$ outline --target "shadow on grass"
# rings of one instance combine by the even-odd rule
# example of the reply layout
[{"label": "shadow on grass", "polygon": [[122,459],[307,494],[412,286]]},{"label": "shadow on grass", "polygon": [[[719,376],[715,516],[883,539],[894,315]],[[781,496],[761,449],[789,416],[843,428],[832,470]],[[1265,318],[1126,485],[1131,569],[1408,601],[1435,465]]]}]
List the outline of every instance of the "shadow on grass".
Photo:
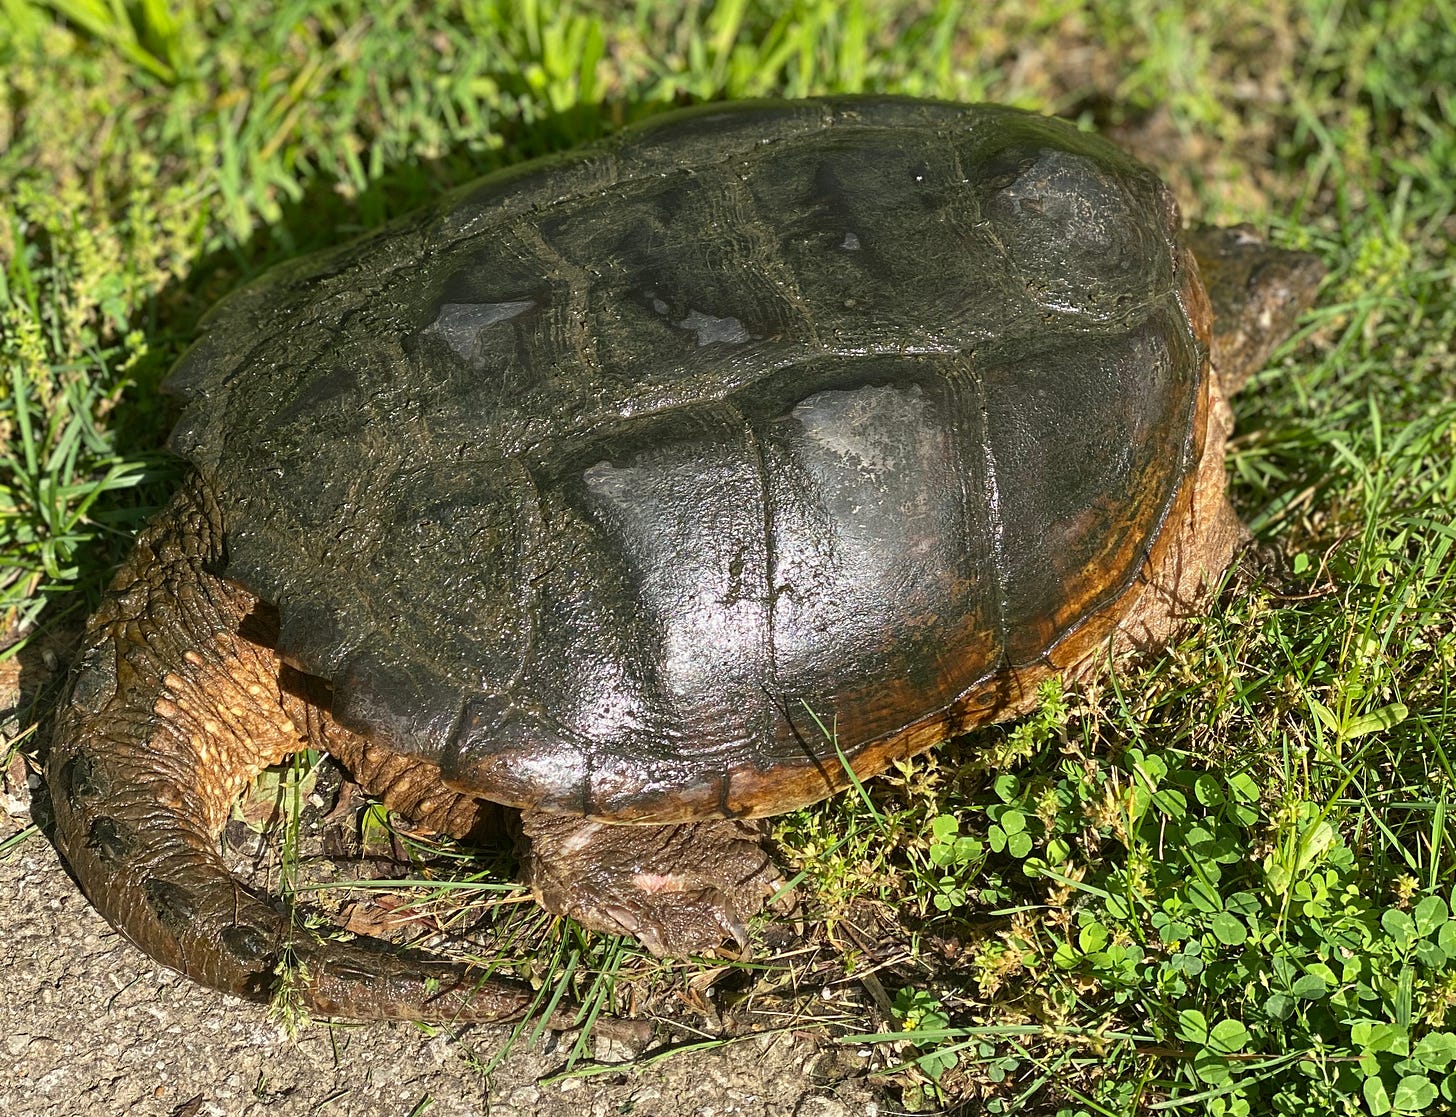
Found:
[{"label": "shadow on grass", "polygon": [[[165,388],[166,375],[184,351],[205,331],[205,315],[217,302],[278,265],[377,231],[380,227],[435,200],[445,192],[534,157],[566,151],[605,136],[623,125],[669,106],[653,103],[606,102],[576,106],[529,121],[502,122],[502,147],[484,155],[461,142],[436,159],[408,159],[388,167],[361,193],[334,176],[318,175],[307,182],[299,198],[284,202],[279,220],[258,229],[248,240],[215,250],[198,260],[183,279],[160,290],[138,315],[147,352],[130,372],[131,384],[109,420],[108,434],[116,456],[142,465],[139,484],[102,493],[88,512],[88,520],[102,528],[71,556],[79,572],[73,584],[52,595],[31,630],[13,637],[24,642],[15,655],[19,665],[18,693],[12,713],[27,755],[43,768],[49,749],[52,717],[85,622],[142,524],[163,506],[187,467],[166,450],[166,439],[179,410]],[[36,794],[36,822],[49,829],[43,794]]]}]

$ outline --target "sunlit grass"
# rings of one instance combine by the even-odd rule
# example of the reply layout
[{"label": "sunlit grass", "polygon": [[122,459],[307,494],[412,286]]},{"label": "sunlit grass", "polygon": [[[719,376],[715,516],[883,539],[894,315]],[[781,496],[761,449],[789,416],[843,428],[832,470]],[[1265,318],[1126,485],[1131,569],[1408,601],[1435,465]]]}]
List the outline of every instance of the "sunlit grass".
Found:
[{"label": "sunlit grass", "polygon": [[[1235,502],[1257,541],[1216,607],[1166,654],[1076,691],[1048,691],[1042,710],[1017,726],[987,730],[819,807],[774,822],[797,877],[803,933],[766,919],[757,958],[668,965],[546,917],[436,848],[415,847],[414,899],[446,940],[483,929],[482,959],[505,957],[552,997],[571,994],[598,1014],[661,1013],[694,1045],[725,1043],[732,1029],[803,1028],[877,1053],[869,1062],[905,1108],[966,1104],[973,1113],[1431,1113],[1455,1103],[1456,843],[1451,831],[1456,658],[1456,295],[1456,104],[1450,0],[1381,4],[1011,4],[976,10],[945,0],[737,0],[606,5],[548,0],[393,7],[353,0],[223,10],[197,3],[6,0],[0,4],[0,198],[0,607],[7,643],[80,613],[165,490],[172,470],[160,449],[169,415],[156,387],[214,299],[270,265],[384,221],[483,171],[583,142],[687,100],[865,90],[1017,103],[1111,130],[1171,179],[1189,217],[1252,221],[1331,266],[1318,308],[1235,402],[1239,430],[1228,455]],[[294,893],[312,899],[306,861],[292,861]]]}]

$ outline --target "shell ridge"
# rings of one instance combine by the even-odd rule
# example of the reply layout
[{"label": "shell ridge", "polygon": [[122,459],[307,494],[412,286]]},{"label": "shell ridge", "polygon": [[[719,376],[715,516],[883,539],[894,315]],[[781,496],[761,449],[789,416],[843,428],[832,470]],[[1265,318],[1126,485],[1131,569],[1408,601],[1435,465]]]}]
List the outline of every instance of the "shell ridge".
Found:
[{"label": "shell ridge", "polygon": [[979,446],[982,470],[982,496],[991,534],[991,565],[996,585],[993,599],[995,608],[995,625],[1001,657],[1006,658],[1010,640],[1009,624],[1010,594],[1005,528],[1001,513],[1000,485],[997,460],[989,437],[990,415],[984,374],[974,361],[967,362],[969,382],[973,387],[980,420]]},{"label": "shell ridge", "polygon": [[[603,372],[593,333],[590,328],[592,277],[589,269],[571,260],[544,235],[539,225],[519,217],[509,227],[522,244],[539,253],[539,258],[549,262],[565,282],[566,294],[563,329],[570,332],[570,343],[583,366],[599,379]],[[550,274],[544,277],[551,288],[556,287]]]},{"label": "shell ridge", "polygon": [[757,476],[764,544],[763,635],[764,667],[758,690],[769,699],[770,710],[774,704],[773,697],[778,688],[778,667],[775,635],[776,613],[776,596],[777,543],[769,492],[768,469],[761,437],[748,417],[730,399],[725,398],[722,402],[742,425],[752,451],[754,467]]}]

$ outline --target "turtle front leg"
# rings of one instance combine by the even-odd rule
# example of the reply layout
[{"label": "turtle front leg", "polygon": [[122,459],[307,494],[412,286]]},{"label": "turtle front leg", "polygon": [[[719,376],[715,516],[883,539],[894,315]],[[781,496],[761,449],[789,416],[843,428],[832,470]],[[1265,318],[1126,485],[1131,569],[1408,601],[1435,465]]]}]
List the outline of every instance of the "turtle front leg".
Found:
[{"label": "turtle front leg", "polygon": [[[216,508],[196,477],[147,528],[88,626],[46,766],[55,812],[55,841],[89,899],[110,923],[146,953],[206,985],[254,1000],[272,1000],[286,974],[302,1008],[334,1017],[504,1021],[522,1016],[534,999],[530,990],[456,965],[399,959],[382,943],[331,941],[303,927],[231,876],[218,853],[218,836],[236,795],[261,769],[310,744],[309,732],[328,734],[327,711],[307,705],[280,687],[280,664],[268,641],[248,639],[258,602],[212,573],[223,546]],[[468,810],[439,784],[435,795],[395,771],[389,758],[371,757],[362,741],[335,728],[335,745],[369,770],[369,783],[395,784],[396,798],[422,806],[444,829],[468,829]]]},{"label": "turtle front leg", "polygon": [[672,825],[616,824],[526,810],[521,817],[522,870],[540,905],[557,914],[566,915],[593,929],[637,938],[655,956],[683,956],[707,953],[731,939],[741,948],[747,945],[746,923],[782,883],[781,875],[761,843],[761,829],[756,823],[718,819]]}]

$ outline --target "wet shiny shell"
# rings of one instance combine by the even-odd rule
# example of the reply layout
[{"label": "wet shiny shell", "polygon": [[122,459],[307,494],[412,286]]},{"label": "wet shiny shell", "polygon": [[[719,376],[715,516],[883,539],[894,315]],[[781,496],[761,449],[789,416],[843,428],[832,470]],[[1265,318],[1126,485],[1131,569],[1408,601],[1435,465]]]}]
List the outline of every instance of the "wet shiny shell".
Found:
[{"label": "wet shiny shell", "polygon": [[224,303],[172,379],[187,405],[172,442],[218,491],[227,524],[228,575],[280,608],[283,655],[333,684],[339,719],[440,764],[448,782],[503,802],[636,820],[774,811],[819,798],[844,782],[839,748],[863,775],[1011,705],[1030,674],[1098,638],[1145,567],[1198,455],[1205,360],[1179,291],[1190,282],[1169,192],[1145,167],[1065,123],[1007,109],[876,99],[716,106],[667,116],[587,151],[498,173],[377,234],[272,273]]}]

